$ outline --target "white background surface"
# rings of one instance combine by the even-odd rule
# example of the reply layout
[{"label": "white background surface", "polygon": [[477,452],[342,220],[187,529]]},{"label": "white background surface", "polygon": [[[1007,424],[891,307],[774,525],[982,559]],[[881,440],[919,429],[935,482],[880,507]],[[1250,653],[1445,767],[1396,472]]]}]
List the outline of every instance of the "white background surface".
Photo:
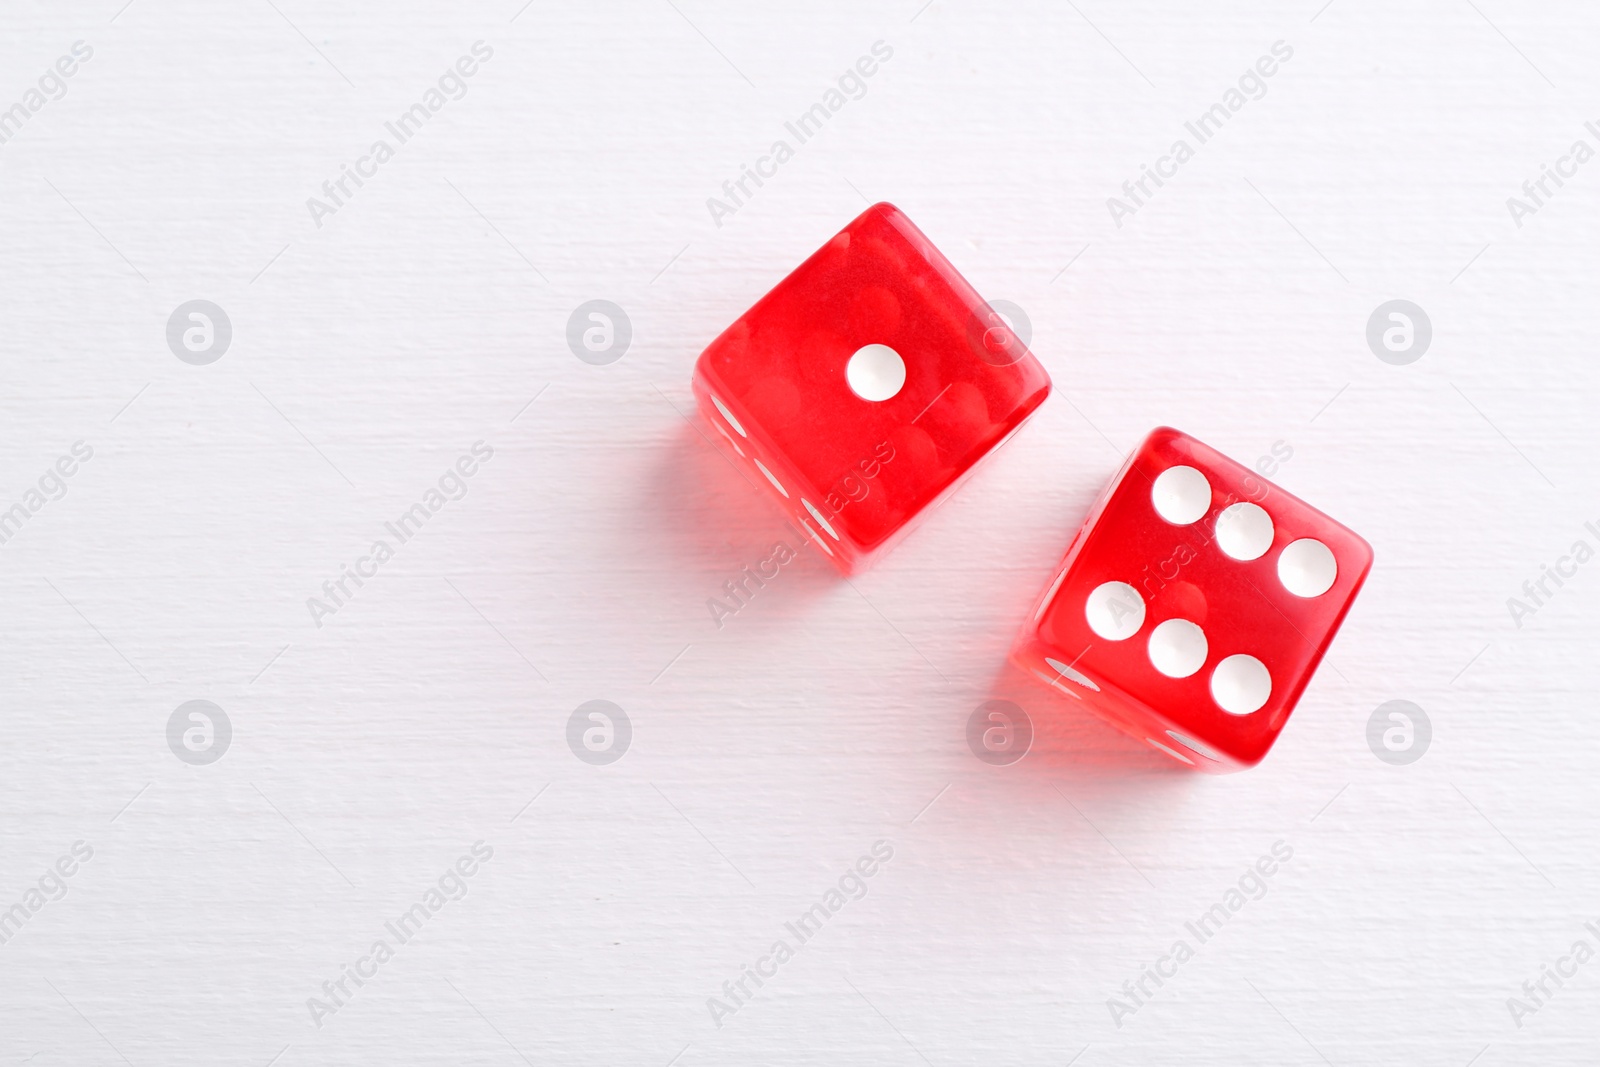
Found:
[{"label": "white background surface", "polygon": [[[115,0],[64,9],[10,2],[0,43],[0,104],[11,106],[79,39],[94,57],[0,152],[0,503],[9,508],[78,439],[95,454],[0,552],[0,907],[10,907],[79,839],[95,854],[0,952],[0,1063],[9,1064],[889,1064],[1573,1064],[1594,1062],[1600,964],[1592,961],[1518,1028],[1505,1003],[1600,918],[1594,762],[1598,562],[1516,628],[1504,603],[1597,520],[1595,309],[1600,163],[1590,163],[1519,229],[1504,202],[1600,118],[1600,15],[1586,5],[1334,0],[1330,5],[896,4],[337,4]],[[782,516],[688,422],[690,366],[702,345],[871,199],[898,202],[986,296],[1022,305],[1057,391],[1024,431],[881,565],[848,585],[809,549],[720,630],[705,602],[784,534]],[[1259,769],[1219,780],[1185,773],[1003,665],[1019,620],[1123,453],[1160,422],[1174,424],[1248,463],[1282,440],[1294,449],[1276,481],[1364,534],[1378,554],[1367,588],[1276,749]],[[1104,205],[1280,38],[1295,56],[1149,204],[1117,228]],[[704,205],[880,38],[895,54],[831,123],[720,229]],[[717,1028],[706,1004],[880,838],[895,857],[751,1002]],[[1119,1029],[1106,1004],[1278,840],[1294,850],[1269,887]],[[479,439],[495,456],[335,617],[313,626],[306,603]],[[304,205],[480,38],[494,58],[321,229]],[[306,1005],[480,838],[495,854],[452,902],[319,1029]],[[966,747],[967,716],[993,696],[1023,704],[1039,736],[1020,764],[992,768]],[[1389,699],[1415,700],[1434,722],[1433,747],[1409,768],[1380,763],[1365,742],[1367,717]],[[209,367],[180,363],[164,340],[172,309],[195,297],[221,304],[234,324],[230,350]],[[590,367],[566,348],[567,315],[597,296],[627,309],[635,339],[621,362]],[[1368,314],[1398,296],[1431,315],[1433,347],[1409,367],[1379,363],[1363,339]],[[635,733],[621,761],[592,768],[566,747],[567,716],[596,697],[624,707]],[[166,746],[167,717],[191,698],[217,702],[235,731],[220,762],[187,766]]]}]

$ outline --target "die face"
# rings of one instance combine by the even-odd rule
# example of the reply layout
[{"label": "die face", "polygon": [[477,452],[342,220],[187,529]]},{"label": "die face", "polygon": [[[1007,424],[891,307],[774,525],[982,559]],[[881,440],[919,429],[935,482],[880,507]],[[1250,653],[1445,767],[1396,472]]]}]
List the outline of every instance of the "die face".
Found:
[{"label": "die face", "polygon": [[880,203],[868,209],[757,302],[706,349],[696,365],[695,390],[705,416],[755,464],[786,510],[817,532],[817,541],[846,569],[886,547],[1026,419],[1048,394],[1051,384],[1042,366],[927,238],[894,206]]},{"label": "die face", "polygon": [[[1024,665],[1038,671],[1044,654],[1070,667],[1096,709],[1145,734],[1151,742],[1206,770],[1236,769],[1260,761],[1276,739],[1340,626],[1372,565],[1372,550],[1360,536],[1250,470],[1176,429],[1160,428],[1137,449],[1081,530],[1023,642],[1033,648]],[[1056,683],[1075,680],[1046,665]]]}]

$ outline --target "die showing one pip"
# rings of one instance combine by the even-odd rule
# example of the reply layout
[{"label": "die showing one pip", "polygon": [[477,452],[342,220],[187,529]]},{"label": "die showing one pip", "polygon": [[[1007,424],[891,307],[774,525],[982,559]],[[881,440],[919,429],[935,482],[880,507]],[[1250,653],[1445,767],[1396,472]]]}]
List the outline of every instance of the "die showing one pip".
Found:
[{"label": "die showing one pip", "polygon": [[1219,774],[1255,765],[1272,747],[1371,570],[1373,551],[1360,536],[1250,470],[1180,431],[1164,427],[1153,431],[1134,452],[1073,539],[1056,576],[1029,619],[1013,652],[1013,661],[1123,730],[1186,764]]},{"label": "die showing one pip", "polygon": [[1024,422],[1050,392],[1049,376],[1023,343],[909,219],[891,204],[878,203],[864,212],[773,288],[708,346],[697,362],[692,385],[702,413],[777,500],[847,575],[879,555]]}]

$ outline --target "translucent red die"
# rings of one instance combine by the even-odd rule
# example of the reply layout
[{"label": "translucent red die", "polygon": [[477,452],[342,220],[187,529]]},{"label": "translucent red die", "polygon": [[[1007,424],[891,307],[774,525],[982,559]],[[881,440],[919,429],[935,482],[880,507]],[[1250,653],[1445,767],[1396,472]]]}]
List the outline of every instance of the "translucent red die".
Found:
[{"label": "translucent red die", "polygon": [[1373,563],[1372,549],[1360,536],[1242,465],[1177,430],[1159,427],[1137,448],[1079,530],[1048,589],[1031,614],[1012,656],[1014,662],[1123,730],[1188,765],[1220,774],[1259,763],[1277,739],[1349,610]]},{"label": "translucent red die", "polygon": [[865,211],[774,287],[709,345],[697,361],[692,385],[701,411],[743,463],[843,572],[850,573],[886,550],[984,458],[1016,430],[1050,393],[1050,377],[1016,334],[898,208],[882,202]]}]

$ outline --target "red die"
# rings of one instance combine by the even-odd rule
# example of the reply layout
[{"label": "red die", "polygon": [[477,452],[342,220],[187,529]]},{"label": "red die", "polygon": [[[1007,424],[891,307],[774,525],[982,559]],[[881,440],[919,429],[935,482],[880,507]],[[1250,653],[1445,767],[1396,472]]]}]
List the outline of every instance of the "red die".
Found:
[{"label": "red die", "polygon": [[1078,698],[1109,722],[1189,765],[1220,773],[1255,765],[1274,743],[1343,620],[1372,565],[1373,551],[1358,535],[1229,458],[1177,430],[1159,427],[1135,451],[1078,532],[1053,583],[1034,611],[1013,654],[1014,661],[1056,688]]},{"label": "red die", "polygon": [[766,294],[704,350],[696,365],[693,386],[701,411],[771,488],[775,499],[811,533],[811,538],[848,575],[882,551],[1020,425],[1049,394],[1049,376],[1020,340],[910,220],[893,205],[881,203],[869,208]]}]

